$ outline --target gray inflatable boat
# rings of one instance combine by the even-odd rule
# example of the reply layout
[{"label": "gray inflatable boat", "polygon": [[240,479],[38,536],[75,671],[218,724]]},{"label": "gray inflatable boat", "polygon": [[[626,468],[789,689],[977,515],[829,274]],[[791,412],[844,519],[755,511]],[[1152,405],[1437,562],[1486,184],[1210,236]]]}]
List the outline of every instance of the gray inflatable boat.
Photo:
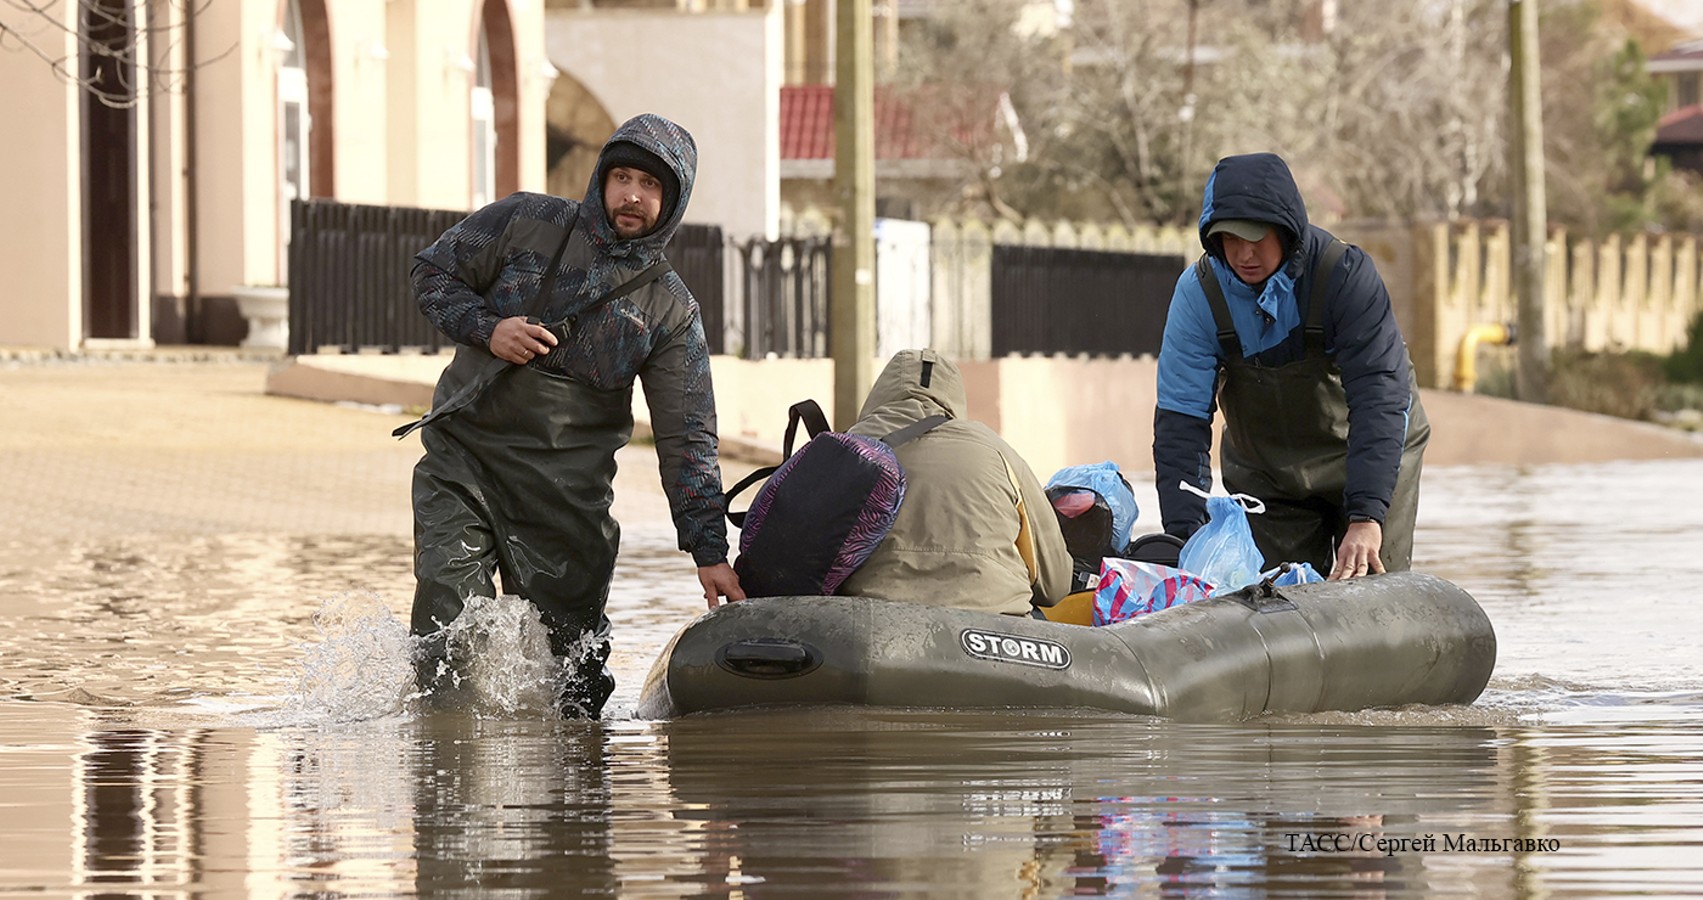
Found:
[{"label": "gray inflatable boat", "polygon": [[678,632],[653,665],[636,711],[644,719],[754,706],[825,704],[947,708],[1087,708],[1192,721],[1225,721],[1283,712],[1349,711],[1414,704],[1469,704],[1479,696],[1495,667],[1496,639],[1489,619],[1471,595],[1445,580],[1411,572],[1286,587],[1256,586],[1101,628],[861,597],[757,597],[711,610]]}]

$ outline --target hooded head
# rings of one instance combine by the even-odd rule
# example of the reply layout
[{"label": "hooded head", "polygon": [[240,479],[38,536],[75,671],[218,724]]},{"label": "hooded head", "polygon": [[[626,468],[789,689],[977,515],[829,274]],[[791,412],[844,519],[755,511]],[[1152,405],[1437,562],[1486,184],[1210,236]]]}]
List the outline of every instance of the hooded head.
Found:
[{"label": "hooded head", "polygon": [[1201,244],[1208,254],[1224,263],[1221,235],[1227,233],[1249,241],[1259,241],[1265,227],[1275,228],[1282,247],[1282,257],[1286,262],[1293,257],[1308,227],[1307,213],[1297,185],[1288,167],[1280,157],[1271,153],[1257,153],[1223,158],[1217,164],[1205,187],[1199,226]]},{"label": "hooded head", "polygon": [[[659,257],[682,220],[691,195],[697,159],[696,143],[684,128],[661,116],[647,113],[635,117],[622,124],[605,144],[587,189],[582,207],[582,225],[589,228],[594,241],[600,248],[614,256],[635,255],[642,259]],[[639,169],[656,177],[663,187],[663,202],[654,228],[642,235],[622,241],[611,224],[604,200],[604,190],[610,171],[621,167]]]},{"label": "hooded head", "polygon": [[933,349],[902,350],[894,355],[876,379],[859,414],[858,423],[850,430],[865,435],[884,435],[933,415],[944,414],[956,419],[965,418],[967,402],[962,376],[953,362]]},{"label": "hooded head", "polygon": [[653,177],[660,186],[660,207],[652,226],[660,225],[678,204],[679,192],[679,180],[672,169],[661,157],[639,145],[628,141],[619,141],[606,146],[602,159],[605,172],[603,187],[606,211],[613,214],[616,210],[610,192],[614,174],[617,169],[624,168],[640,171]]}]

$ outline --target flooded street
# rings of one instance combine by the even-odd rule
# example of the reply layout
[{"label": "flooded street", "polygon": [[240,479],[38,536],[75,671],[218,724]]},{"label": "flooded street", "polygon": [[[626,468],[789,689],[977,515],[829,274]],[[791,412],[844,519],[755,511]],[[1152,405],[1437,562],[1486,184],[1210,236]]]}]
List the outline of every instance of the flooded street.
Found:
[{"label": "flooded street", "polygon": [[[0,892],[36,895],[593,895],[630,897],[827,895],[1009,897],[1148,895],[1189,887],[1311,895],[1599,896],[1696,893],[1703,879],[1703,609],[1694,596],[1703,571],[1703,460],[1555,466],[1426,469],[1415,566],[1466,588],[1487,609],[1500,641],[1496,675],[1477,704],[1189,725],[1099,713],[826,709],[724,714],[645,722],[632,713],[645,673],[673,631],[703,610],[698,587],[666,524],[628,523],[612,604],[619,685],[604,724],[561,722],[521,690],[501,706],[420,712],[411,702],[405,622],[413,584],[407,534],[40,537],[18,522],[0,549],[0,771]],[[525,630],[514,606],[489,610],[492,635]],[[1139,530],[1156,524],[1148,493]]]}]

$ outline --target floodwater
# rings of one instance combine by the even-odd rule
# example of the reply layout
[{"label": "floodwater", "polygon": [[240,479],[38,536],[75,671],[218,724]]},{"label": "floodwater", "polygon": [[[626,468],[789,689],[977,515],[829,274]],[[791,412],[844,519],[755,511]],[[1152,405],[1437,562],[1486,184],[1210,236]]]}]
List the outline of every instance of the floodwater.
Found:
[{"label": "floodwater", "polygon": [[525,605],[496,601],[478,612],[484,640],[520,662],[478,675],[480,690],[455,709],[421,710],[410,700],[405,619],[411,583],[406,536],[220,537],[0,543],[0,799],[0,895],[341,896],[452,895],[1057,897],[1151,895],[1200,889],[1229,894],[1562,896],[1686,895],[1703,887],[1703,619],[1703,460],[1606,465],[1429,469],[1425,475],[1416,566],[1463,586],[1487,608],[1501,643],[1496,675],[1477,704],[1190,725],[1101,713],[819,709],[639,720],[632,713],[645,672],[669,635],[703,608],[689,565],[666,528],[628,528],[612,608],[620,685],[603,724],[558,721],[529,675]]}]

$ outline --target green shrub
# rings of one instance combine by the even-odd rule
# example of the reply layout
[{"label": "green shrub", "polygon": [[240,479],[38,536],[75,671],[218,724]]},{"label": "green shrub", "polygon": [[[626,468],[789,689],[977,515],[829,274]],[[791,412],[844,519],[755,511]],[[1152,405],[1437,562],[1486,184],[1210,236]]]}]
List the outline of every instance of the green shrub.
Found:
[{"label": "green shrub", "polygon": [[1676,382],[1662,385],[1657,389],[1654,400],[1656,409],[1666,412],[1674,412],[1682,410],[1703,410],[1703,383],[1694,383]]},{"label": "green shrub", "polygon": [[1649,420],[1654,412],[1657,392],[1665,384],[1661,358],[1645,352],[1597,353],[1557,348],[1552,354],[1552,368],[1549,389],[1551,403],[1565,407],[1638,420]]},{"label": "green shrub", "polygon": [[[1657,395],[1667,383],[1663,375],[1661,358],[1642,352],[1595,352],[1558,348],[1552,352],[1548,391],[1551,405],[1638,420],[1649,420],[1657,408]],[[1516,398],[1516,354],[1513,348],[1497,348],[1481,356],[1476,391],[1482,395]]]},{"label": "green shrub", "polygon": [[1703,384],[1703,312],[1700,312],[1691,322],[1687,332],[1687,345],[1667,357],[1664,363],[1664,372],[1669,381],[1681,383]]}]

